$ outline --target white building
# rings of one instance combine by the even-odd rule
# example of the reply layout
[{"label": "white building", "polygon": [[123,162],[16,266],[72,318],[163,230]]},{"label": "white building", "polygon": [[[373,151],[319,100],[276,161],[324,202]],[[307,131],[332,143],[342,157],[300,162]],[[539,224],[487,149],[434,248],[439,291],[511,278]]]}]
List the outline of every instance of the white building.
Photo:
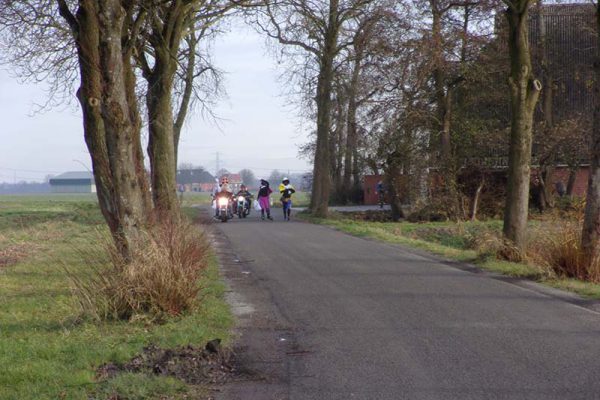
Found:
[{"label": "white building", "polygon": [[92,172],[85,171],[73,171],[71,172],[66,172],[50,179],[49,182],[52,193],[96,193],[96,188]]}]

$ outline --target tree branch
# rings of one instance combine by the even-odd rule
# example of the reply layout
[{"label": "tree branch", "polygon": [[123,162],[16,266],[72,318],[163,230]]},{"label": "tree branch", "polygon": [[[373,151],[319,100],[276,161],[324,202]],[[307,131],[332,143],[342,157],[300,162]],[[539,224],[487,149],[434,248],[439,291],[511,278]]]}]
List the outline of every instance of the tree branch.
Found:
[{"label": "tree branch", "polygon": [[57,0],[59,12],[61,16],[65,19],[69,26],[75,38],[79,32],[79,23],[76,18],[70,10],[68,4],[67,6],[66,0]]}]

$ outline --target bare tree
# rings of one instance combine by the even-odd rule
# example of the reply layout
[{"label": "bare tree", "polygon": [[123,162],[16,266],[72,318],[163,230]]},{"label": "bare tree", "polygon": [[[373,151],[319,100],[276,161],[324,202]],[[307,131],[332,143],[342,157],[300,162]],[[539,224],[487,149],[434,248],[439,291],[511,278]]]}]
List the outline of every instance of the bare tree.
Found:
[{"label": "bare tree", "polygon": [[528,37],[528,13],[533,0],[503,0],[507,7],[506,11],[509,33],[510,75],[509,79],[512,117],[511,122],[511,137],[509,151],[509,160],[507,194],[504,218],[503,233],[505,238],[512,242],[517,248],[521,249],[525,248],[529,197],[533,115],[542,86],[540,81],[533,76]]},{"label": "bare tree", "polygon": [[255,175],[253,171],[249,169],[243,169],[239,171],[242,181],[245,185],[249,185],[256,186],[257,182],[256,176]]},{"label": "bare tree", "polygon": [[316,142],[314,158],[313,183],[310,208],[314,216],[327,217],[331,186],[330,167],[330,138],[332,107],[332,94],[334,79],[335,61],[344,45],[340,41],[340,33],[345,23],[363,9],[372,0],[359,0],[347,1],[333,0],[310,2],[299,0],[278,0],[266,2],[262,12],[267,22],[259,24],[267,35],[285,46],[291,46],[305,52],[315,67],[316,73],[316,86],[313,93],[316,106]]},{"label": "bare tree", "polygon": [[390,6],[384,5],[376,8],[372,12],[359,14],[354,19],[352,40],[346,50],[349,73],[346,84],[347,97],[348,101],[346,126],[347,130],[344,155],[342,192],[346,201],[352,198],[360,182],[359,171],[359,140],[360,133],[358,117],[361,106],[382,89],[374,84],[374,80],[366,77],[375,64],[373,60],[385,52],[384,41],[379,37],[385,33],[381,25],[393,24],[394,15]]},{"label": "bare tree", "polygon": [[125,7],[117,0],[109,0],[100,3],[90,0],[80,0],[74,14],[64,0],[58,0],[60,14],[70,27],[78,54],[81,80],[78,96],[83,112],[85,138],[90,152],[101,209],[118,244],[125,255],[129,256],[129,240],[145,225],[149,206],[148,193],[139,133],[140,122],[135,93],[135,79],[131,57],[132,50],[130,37],[135,28],[136,11],[133,6]]},{"label": "bare tree", "polygon": [[[148,152],[151,163],[151,180],[156,208],[165,213],[176,212],[175,183],[176,150],[181,130],[190,107],[205,93],[215,96],[219,73],[210,65],[208,56],[199,50],[203,41],[214,32],[215,23],[238,3],[227,1],[189,1],[121,0],[104,4],[81,0],[17,0],[3,3],[6,7],[0,9],[0,27],[3,50],[2,61],[15,65],[23,77],[35,80],[45,80],[60,97],[51,99],[61,101],[77,82],[82,82],[77,94],[84,114],[85,137],[92,160],[100,203],[108,223],[113,231],[122,231],[115,219],[121,208],[134,212],[138,207],[117,206],[124,197],[116,186],[129,190],[123,181],[131,181],[132,177],[116,169],[120,156],[124,154],[133,159],[136,179],[130,186],[140,188],[144,215],[152,210],[141,142],[141,109],[148,110],[149,144]],[[150,83],[145,89],[146,107],[140,104],[135,90],[140,88],[135,67],[139,67]],[[107,108],[106,96],[118,97],[121,110]],[[119,29],[120,48],[107,46],[116,38]],[[129,150],[117,149],[115,142],[129,145]],[[179,100],[176,115],[171,108],[174,99]],[[121,52],[121,61],[117,64],[116,50]],[[147,222],[149,216],[136,218]],[[106,22],[107,17],[115,18],[114,22]]]},{"label": "bare tree", "polygon": [[[149,130],[148,153],[151,166],[152,193],[155,207],[159,211],[159,215],[172,215],[179,209],[175,189],[176,155],[182,126],[189,107],[194,87],[194,82],[198,75],[211,70],[211,66],[205,66],[198,72],[196,65],[196,54],[198,43],[212,26],[230,10],[235,3],[216,1],[191,1],[173,0],[167,1],[141,0],[146,23],[142,27],[141,34],[137,40],[137,61],[148,84],[145,96]],[[183,69],[182,77],[183,89],[177,115],[173,112],[173,97],[178,69]],[[181,60],[185,65],[180,67]],[[182,60],[181,53],[185,54]]]},{"label": "bare tree", "polygon": [[[154,68],[153,82],[158,84],[148,86],[147,101],[150,118],[150,149],[153,183],[161,190],[154,190],[156,203],[162,192],[175,195],[175,152],[181,127],[194,96],[207,87],[194,86],[195,80],[205,71],[215,72],[206,62],[195,62],[196,46],[210,28],[234,3],[191,2],[176,0],[158,3],[152,0],[115,0],[100,2],[85,0],[15,0],[4,3],[0,11],[0,35],[4,51],[1,61],[14,63],[26,79],[49,80],[51,87],[68,92],[79,80],[80,84],[77,94],[83,113],[85,139],[91,156],[101,210],[117,242],[126,253],[128,238],[151,219],[152,205],[141,145],[141,112],[136,90],[138,86],[135,60],[148,54]],[[177,116],[169,115],[175,81],[183,80]],[[169,140],[163,140],[165,132],[155,128],[162,124],[170,135]],[[157,18],[167,22],[160,33]],[[156,207],[171,212],[177,208],[160,205]],[[158,58],[156,49],[162,51]],[[186,65],[180,61],[191,60]],[[170,107],[162,108],[165,103]]]}]

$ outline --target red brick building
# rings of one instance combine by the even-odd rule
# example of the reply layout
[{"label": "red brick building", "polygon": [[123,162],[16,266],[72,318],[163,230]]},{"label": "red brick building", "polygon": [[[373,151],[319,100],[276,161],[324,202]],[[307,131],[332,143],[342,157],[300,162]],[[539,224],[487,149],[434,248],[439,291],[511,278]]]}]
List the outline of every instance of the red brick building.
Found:
[{"label": "red brick building", "polygon": [[[364,190],[364,205],[377,205],[379,201],[376,188],[379,181],[385,182],[383,175],[366,175],[364,178],[363,192]],[[589,173],[589,166],[586,165],[579,167],[573,187],[573,195],[579,197],[583,197],[586,195]],[[550,182],[554,192],[556,192],[556,183],[563,182],[565,189],[568,182],[570,171],[566,166],[557,166],[555,169]],[[531,176],[532,180],[536,175],[536,170],[534,166]]]}]

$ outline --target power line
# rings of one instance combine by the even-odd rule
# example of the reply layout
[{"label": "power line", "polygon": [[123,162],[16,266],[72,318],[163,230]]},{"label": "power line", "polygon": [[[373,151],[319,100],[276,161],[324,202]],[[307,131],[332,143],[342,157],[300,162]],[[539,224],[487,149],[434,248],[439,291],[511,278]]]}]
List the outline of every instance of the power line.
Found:
[{"label": "power line", "polygon": [[3,167],[0,167],[0,170],[7,170],[13,172],[17,172],[36,173],[47,173],[45,174],[52,173],[61,173],[61,171],[51,171],[45,170],[47,171],[37,170],[19,169]]},{"label": "power line", "polygon": [[[7,178],[13,181],[13,184],[19,182],[16,182],[17,179],[21,181],[30,181],[35,178],[28,177],[24,177],[13,174],[14,175],[0,174],[0,178],[1,177],[6,179]],[[11,182],[1,182],[0,183],[9,183]]]}]

